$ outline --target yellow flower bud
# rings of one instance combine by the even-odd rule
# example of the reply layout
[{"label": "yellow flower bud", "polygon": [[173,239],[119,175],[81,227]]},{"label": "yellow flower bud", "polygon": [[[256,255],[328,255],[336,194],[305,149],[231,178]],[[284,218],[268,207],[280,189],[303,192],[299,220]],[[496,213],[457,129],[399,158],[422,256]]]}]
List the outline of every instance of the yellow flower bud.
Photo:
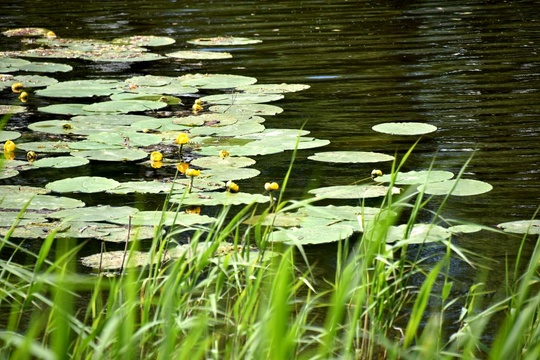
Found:
[{"label": "yellow flower bud", "polygon": [[201,207],[200,206],[196,206],[192,205],[192,206],[187,207],[185,211],[188,214],[193,214],[200,215],[201,211]]},{"label": "yellow flower bud", "polygon": [[158,151],[153,151],[150,155],[150,160],[153,162],[162,161],[163,157],[163,155]]},{"label": "yellow flower bud", "polygon": [[16,82],[12,84],[11,88],[13,93],[21,93],[23,88],[23,84],[19,82]]},{"label": "yellow flower bud", "polygon": [[4,144],[4,149],[3,147],[4,152],[13,152],[15,150],[16,146],[14,142],[10,140],[7,140]]},{"label": "yellow flower bud", "polygon": [[226,183],[226,187],[227,191],[232,192],[230,193],[235,193],[239,192],[239,186],[235,183],[230,180]]},{"label": "yellow flower bud", "polygon": [[203,110],[202,103],[203,102],[199,99],[196,99],[192,107],[192,110],[194,114],[196,114],[202,110]]},{"label": "yellow flower bud", "polygon": [[14,160],[15,158],[15,153],[13,151],[9,152],[10,151],[4,151],[4,156],[6,160]]},{"label": "yellow flower bud", "polygon": [[37,154],[33,151],[29,151],[28,153],[27,151],[26,157],[28,162],[35,162],[33,161],[37,160]]},{"label": "yellow flower bud", "polygon": [[185,133],[180,133],[176,139],[176,144],[182,145],[188,143],[189,139],[188,135]]},{"label": "yellow flower bud", "polygon": [[49,38],[56,38],[56,34],[52,31],[49,31],[46,33],[46,37]]},{"label": "yellow flower bud", "polygon": [[185,172],[186,176],[191,177],[198,177],[200,175],[201,171],[201,170],[190,168],[188,168]]},{"label": "yellow flower bud", "polygon": [[221,150],[219,154],[219,157],[223,159],[230,156],[230,153],[226,150]]},{"label": "yellow flower bud", "polygon": [[278,184],[275,182],[269,183],[271,182],[266,182],[264,186],[265,190],[271,192],[279,189],[279,184]]},{"label": "yellow flower bud", "polygon": [[180,173],[184,174],[189,167],[189,164],[187,163],[181,163],[176,165],[177,169]]},{"label": "yellow flower bud", "polygon": [[163,166],[163,162],[161,161],[151,161],[151,163],[150,164],[152,168],[157,169],[161,168]]},{"label": "yellow flower bud", "polygon": [[371,178],[374,179],[378,177],[383,175],[382,171],[377,169],[373,169],[375,170],[372,170],[371,174]]},{"label": "yellow flower bud", "polygon": [[18,97],[21,102],[26,103],[28,100],[28,93],[24,91],[22,91],[19,96],[20,97]]}]

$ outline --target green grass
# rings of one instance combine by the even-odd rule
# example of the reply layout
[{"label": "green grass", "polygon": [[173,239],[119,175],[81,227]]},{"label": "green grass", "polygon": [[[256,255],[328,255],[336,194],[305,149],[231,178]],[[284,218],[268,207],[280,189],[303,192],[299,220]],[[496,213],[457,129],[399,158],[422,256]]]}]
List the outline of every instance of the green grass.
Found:
[{"label": "green grass", "polygon": [[[474,282],[465,297],[453,297],[449,263],[454,256],[472,265],[476,265],[466,252],[448,241],[440,244],[436,259],[406,247],[388,248],[385,239],[386,230],[403,212],[409,214],[408,224],[411,229],[418,215],[430,202],[422,194],[408,193],[398,197],[388,194],[381,207],[396,212],[396,217],[376,219],[353,245],[347,240],[337,244],[335,275],[323,279],[314,275],[317,264],[311,264],[303,248],[267,243],[270,228],[259,223],[249,226],[242,223],[261,210],[249,205],[232,216],[226,207],[213,225],[190,234],[191,253],[176,261],[162,261],[136,269],[125,269],[121,275],[110,277],[77,273],[76,266],[80,245],[69,241],[56,241],[53,234],[44,241],[40,253],[33,253],[7,236],[0,241],[3,257],[0,261],[0,306],[6,320],[0,331],[0,354],[3,358],[80,359],[365,359],[379,358],[400,359],[472,359],[479,358],[506,359],[515,358],[536,359],[540,351],[540,297],[537,293],[540,252],[538,244],[531,259],[525,259],[520,251],[518,262],[529,262],[526,270],[516,278],[507,277],[506,296],[493,302],[486,302],[483,281]],[[167,259],[167,248],[173,245],[174,231],[164,236],[157,231],[149,253],[162,259]],[[460,303],[462,308],[457,330],[449,334],[445,327],[448,308]],[[483,337],[493,317],[504,319],[494,341],[485,341]],[[275,207],[280,211],[304,206],[307,202],[287,202],[281,197]],[[219,257],[213,256],[227,242],[243,250]],[[31,259],[32,266],[21,265],[14,260],[16,254],[22,254]],[[212,245],[205,250],[196,252],[197,244],[204,242]],[[249,253],[250,245],[257,245],[261,251]],[[48,255],[54,248],[55,257],[51,259]],[[436,219],[442,209],[436,209]]]}]

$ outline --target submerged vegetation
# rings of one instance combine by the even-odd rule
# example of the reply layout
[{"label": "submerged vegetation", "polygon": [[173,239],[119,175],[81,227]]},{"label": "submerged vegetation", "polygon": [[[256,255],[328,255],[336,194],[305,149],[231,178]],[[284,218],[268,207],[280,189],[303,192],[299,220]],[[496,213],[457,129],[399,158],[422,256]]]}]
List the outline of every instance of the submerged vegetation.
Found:
[{"label": "submerged vegetation", "polygon": [[[330,141],[309,137],[306,130],[265,128],[264,118],[284,111],[266,103],[282,99],[287,92],[307,90],[304,84],[256,84],[256,78],[224,74],[187,74],[176,77],[148,75],[125,78],[59,81],[40,75],[19,75],[19,71],[42,72],[70,72],[70,65],[23,60],[18,57],[82,59],[92,61],[173,61],[177,59],[216,60],[233,56],[224,52],[195,50],[158,54],[146,49],[170,45],[174,39],[147,36],[101,41],[58,38],[51,30],[26,28],[6,31],[5,36],[23,36],[31,49],[0,53],[0,87],[22,106],[2,105],[0,110],[9,115],[26,111],[36,96],[54,102],[37,110],[60,118],[29,123],[33,136],[9,130],[0,131],[4,152],[0,179],[12,179],[25,172],[84,167],[90,164],[117,163],[145,169],[146,179],[124,180],[86,174],[49,181],[44,186],[0,185],[1,312],[10,313],[0,331],[0,354],[7,357],[55,359],[67,356],[75,358],[316,358],[535,358],[540,350],[539,297],[535,292],[540,249],[536,246],[530,260],[519,254],[513,274],[504,285],[505,295],[495,298],[481,279],[464,290],[456,285],[449,271],[452,261],[479,269],[488,268],[481,256],[467,252],[453,241],[458,234],[495,231],[523,234],[522,244],[540,228],[537,219],[500,224],[500,230],[448,219],[441,214],[450,196],[478,196],[493,189],[489,183],[465,177],[465,166],[458,175],[435,167],[405,172],[403,167],[417,143],[412,142],[408,153],[391,155],[365,151],[331,151],[314,153],[307,159],[336,165],[392,163],[388,175],[376,168],[355,183],[310,189],[303,200],[286,199],[285,192],[298,150],[321,148]],[[259,193],[243,192],[237,181],[261,177],[254,156],[292,151],[288,171],[260,181]],[[77,194],[100,194],[104,197],[131,194],[162,195],[164,207],[158,210],[106,204],[88,205]],[[437,131],[434,125],[419,123],[383,123],[372,130],[414,139]],[[325,274],[307,253],[310,245],[327,243],[334,256]],[[194,39],[190,44],[207,46],[256,44],[259,40],[240,38]],[[101,245],[100,251],[84,256],[80,255],[92,241]],[[27,247],[28,241],[40,239],[39,251]],[[219,210],[201,214],[201,209],[220,206]],[[434,198],[442,199],[434,210],[429,206]],[[461,313],[449,323],[448,312]]]}]

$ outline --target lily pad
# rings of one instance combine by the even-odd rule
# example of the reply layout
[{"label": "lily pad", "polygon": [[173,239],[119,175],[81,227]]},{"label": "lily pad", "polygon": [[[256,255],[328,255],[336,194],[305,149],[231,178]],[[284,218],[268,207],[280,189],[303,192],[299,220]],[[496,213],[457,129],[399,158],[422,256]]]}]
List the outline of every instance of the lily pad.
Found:
[{"label": "lily pad", "polygon": [[10,29],[3,32],[1,33],[4,35],[8,37],[14,36],[27,37],[35,37],[44,36],[51,30],[45,29],[47,28],[30,27],[26,27],[24,28],[20,28]]},{"label": "lily pad", "polygon": [[75,151],[71,153],[74,156],[78,156],[87,158],[91,160],[104,161],[135,161],[143,159],[149,156],[145,151],[138,149],[119,148],[117,149],[88,150],[84,151]]},{"label": "lily pad", "polygon": [[158,94],[140,93],[117,93],[119,94],[114,94],[109,98],[114,101],[123,100],[146,100],[163,102],[169,105],[176,105],[181,104],[181,99],[176,97]]},{"label": "lily pad", "polygon": [[[58,80],[47,76],[35,75],[18,75],[8,82],[11,83],[16,81],[22,83],[24,86],[24,88],[30,88],[43,87],[58,83]],[[1,89],[2,78],[0,75],[0,87]]]},{"label": "lily pad", "polygon": [[380,162],[393,161],[394,157],[389,155],[373,152],[351,151],[333,151],[329,152],[325,152],[315,153],[315,155],[309,156],[308,159],[316,161],[324,162],[329,163],[373,163]]},{"label": "lily pad", "polygon": [[494,188],[488,183],[477,180],[465,179],[461,179],[457,180],[449,180],[421,185],[416,189],[421,192],[431,195],[445,195],[450,194],[456,196],[470,196],[482,194],[490,191]]},{"label": "lily pad", "polygon": [[[208,127],[218,127],[230,125],[234,124],[238,122],[238,118],[232,115],[226,114],[203,114],[195,116],[190,116],[178,118],[173,118],[173,123],[178,124],[193,126],[198,125],[205,125]],[[188,125],[192,123],[194,125]]]},{"label": "lily pad", "polygon": [[[143,225],[150,226],[158,226],[161,222],[166,226],[178,225],[188,227],[195,225],[212,223],[216,219],[205,215],[189,214],[181,212],[167,211],[164,212],[160,211],[139,211],[131,217],[131,224],[134,226],[139,226]],[[121,224],[128,224],[129,219],[122,217],[114,219],[110,219],[110,222]]]},{"label": "lily pad", "polygon": [[3,167],[5,168],[0,168],[0,179],[5,179],[14,177],[18,175],[19,173],[19,171],[11,168],[7,168]]},{"label": "lily pad", "polygon": [[192,86],[201,89],[228,89],[253,84],[257,82],[256,78],[238,75],[214,74],[188,74],[180,77],[182,84],[188,86]]},{"label": "lily pad", "polygon": [[260,171],[255,169],[247,168],[228,167],[222,166],[224,167],[217,167],[206,170],[204,170],[204,175],[209,177],[211,179],[221,181],[236,180],[247,179],[255,177],[259,175]]},{"label": "lily pad", "polygon": [[473,233],[478,232],[482,230],[482,227],[478,225],[470,224],[465,224],[461,225],[457,225],[449,227],[448,230],[449,231],[454,234]]},{"label": "lily pad", "polygon": [[46,88],[38,91],[35,93],[40,96],[55,97],[65,98],[76,97],[110,96],[110,95],[123,91],[119,88],[123,83],[119,81],[99,79],[97,80],[79,80],[60,82],[50,85]]},{"label": "lily pad", "polygon": [[95,254],[81,258],[82,265],[95,269],[108,270],[120,269],[123,265],[126,268],[132,268],[146,266],[158,261],[158,256],[151,262],[150,253],[132,250],[127,253],[123,251],[114,251]]},{"label": "lily pad", "polygon": [[42,195],[47,194],[51,192],[50,190],[38,187],[26,186],[8,185],[0,186],[0,198],[5,195],[12,194],[18,194],[22,197],[26,196],[30,197],[34,195]]},{"label": "lily pad", "polygon": [[109,101],[91,104],[87,105],[82,108],[85,111],[111,113],[120,113],[139,112],[151,110],[155,110],[163,108],[167,106],[167,103],[158,101],[138,100],[122,100],[118,101]]},{"label": "lily pad", "polygon": [[264,104],[234,104],[232,105],[214,105],[209,107],[210,111],[218,113],[225,113],[235,115],[249,116],[250,115],[274,115],[282,113],[283,109],[279,107],[274,105]]},{"label": "lily pad", "polygon": [[37,111],[54,114],[69,115],[73,116],[74,115],[90,115],[94,114],[94,113],[83,110],[83,108],[87,104],[70,103],[72,104],[56,104],[50,105],[43,107],[39,107]]},{"label": "lily pad", "polygon": [[200,98],[204,103],[215,104],[246,104],[265,103],[280,100],[285,97],[281,94],[270,94],[248,93],[234,93],[232,94],[220,94],[205,96]]},{"label": "lily pad", "polygon": [[45,215],[43,214],[32,212],[27,211],[22,214],[18,211],[0,211],[0,227],[10,227],[16,223],[19,226],[25,226],[34,223],[43,223],[47,221]]},{"label": "lily pad", "polygon": [[21,133],[14,131],[12,131],[0,130],[0,142],[4,142],[8,140],[14,140],[20,137],[21,135]]},{"label": "lily pad", "polygon": [[23,71],[32,72],[68,72],[74,69],[69,65],[57,63],[45,62],[32,62],[32,63],[21,66],[19,69]]},{"label": "lily pad", "polygon": [[77,208],[76,209],[62,210],[49,214],[49,217],[55,219],[62,219],[65,221],[94,222],[107,221],[111,219],[124,217],[128,218],[138,212],[138,209],[127,206],[113,206],[105,205],[103,206],[97,206]]},{"label": "lily pad", "polygon": [[68,178],[48,183],[45,187],[55,192],[63,193],[68,192],[95,193],[102,192],[117,187],[120,183],[115,180],[107,178],[95,176],[80,176],[82,177]]},{"label": "lily pad", "polygon": [[191,163],[193,165],[204,168],[218,168],[222,167],[229,168],[241,168],[250,166],[255,164],[256,161],[248,157],[242,157],[230,156],[223,158],[216,156],[206,156],[208,157],[203,157],[192,160]]},{"label": "lily pad", "polygon": [[352,227],[345,225],[331,225],[329,226],[317,226],[293,228],[275,231],[269,234],[268,240],[272,242],[281,242],[293,245],[297,245],[320,244],[333,242],[345,239],[353,234],[354,231]]},{"label": "lily pad", "polygon": [[138,35],[136,36],[126,37],[113,39],[111,42],[114,44],[127,45],[132,45],[146,47],[153,47],[170,45],[176,42],[173,38],[160,36],[151,36],[153,35],[147,36]]},{"label": "lily pad", "polygon": [[144,147],[148,146],[155,145],[161,142],[161,137],[154,134],[140,133],[133,131],[123,131],[114,133],[108,132],[103,132],[91,134],[87,138],[88,141],[92,141],[109,145],[127,146],[136,147]]},{"label": "lily pad", "polygon": [[[421,184],[434,182],[443,181],[451,179],[455,175],[451,172],[445,171],[437,171],[433,170],[431,171],[412,171],[404,173],[402,172],[398,172],[395,178],[395,184],[400,185],[404,185]],[[374,180],[377,182],[382,182],[387,183],[391,182],[393,175],[391,174],[387,174],[375,178]]]},{"label": "lily pad", "polygon": [[449,230],[437,225],[431,224],[415,224],[407,237],[405,239],[405,232],[408,226],[404,224],[397,226],[390,226],[387,233],[386,242],[389,243],[399,243],[396,245],[409,244],[421,244],[441,241],[447,239],[451,236],[451,232]]},{"label": "lily pad", "polygon": [[226,126],[203,126],[191,129],[190,133],[194,135],[203,135],[208,136],[212,135],[226,137],[237,136],[256,133],[261,132],[265,130],[265,126],[255,121],[249,122],[238,122],[234,124]]},{"label": "lily pad", "polygon": [[53,168],[68,168],[82,166],[88,164],[89,160],[85,158],[72,156],[60,156],[58,157],[52,157],[40,159],[32,163],[32,166],[38,168],[44,168],[48,167]]},{"label": "lily pad", "polygon": [[[21,66],[24,66],[30,64],[31,62],[26,60],[14,58],[6,57],[0,57],[0,73],[5,73],[14,72],[19,70]],[[4,77],[7,75],[3,75]]]},{"label": "lily pad", "polygon": [[28,128],[34,131],[60,135],[72,134],[77,130],[73,128],[72,122],[65,120],[48,120],[42,121],[32,123],[28,125]]},{"label": "lily pad", "polygon": [[166,54],[167,58],[168,57],[191,60],[215,60],[226,59],[233,58],[231,54],[227,52],[203,51],[191,51],[187,50],[185,51],[179,51],[171,53]]},{"label": "lily pad", "polygon": [[502,229],[506,232],[519,234],[540,235],[540,220],[521,220],[519,221],[514,221],[502,223],[497,225],[497,227]]},{"label": "lily pad", "polygon": [[[384,186],[364,185],[346,185],[342,186],[336,186],[324,187],[310,190],[309,193],[313,194],[317,197],[331,198],[336,199],[362,199],[367,198],[382,197],[387,195],[389,188]],[[392,194],[400,194],[400,189],[394,187],[392,190]]]},{"label": "lily pad", "polygon": [[148,116],[143,115],[123,114],[92,114],[94,115],[76,116],[71,118],[72,123],[82,123],[86,127],[89,123],[94,125],[97,123],[106,125],[109,130],[113,125],[123,125],[128,126],[140,121],[149,120],[154,120],[155,118]]},{"label": "lily pad", "polygon": [[0,105],[0,115],[11,114],[21,113],[26,111],[26,107],[13,105]]},{"label": "lily pad", "polygon": [[225,37],[200,38],[187,41],[188,43],[196,45],[207,46],[224,46],[243,45],[247,45],[259,43],[263,41],[256,39],[241,37],[230,37],[225,36]]},{"label": "lily pad", "polygon": [[373,126],[372,129],[377,132],[388,134],[397,135],[421,135],[433,132],[437,130],[437,127],[429,124],[416,122],[392,122],[390,123],[384,123]]},{"label": "lily pad", "polygon": [[36,195],[29,193],[23,193],[19,191],[2,195],[0,202],[0,208],[7,209],[14,209],[19,210],[29,202],[27,209],[32,210],[55,210],[80,207],[84,206],[84,202],[78,200],[65,197],[58,197],[50,195]]},{"label": "lily pad", "polygon": [[209,206],[218,205],[236,205],[256,203],[264,203],[269,202],[269,197],[261,194],[253,194],[240,192],[238,193],[232,193],[223,191],[225,192],[212,192],[196,193],[177,195],[173,195],[170,201],[176,203],[180,203],[183,205],[205,205]]},{"label": "lily pad", "polygon": [[292,92],[296,92],[308,89],[311,87],[309,85],[299,84],[289,84],[283,83],[281,84],[261,84],[253,85],[238,87],[237,90],[242,91],[248,93],[262,93],[269,94],[274,93],[279,94]]},{"label": "lily pad", "polygon": [[237,156],[248,156],[265,155],[279,153],[285,151],[277,143],[275,147],[271,147],[266,143],[260,144],[256,141],[252,141],[244,145],[230,145],[208,146],[203,146],[202,148],[195,151],[197,154],[209,156],[214,155],[219,152],[225,148],[228,152]]}]

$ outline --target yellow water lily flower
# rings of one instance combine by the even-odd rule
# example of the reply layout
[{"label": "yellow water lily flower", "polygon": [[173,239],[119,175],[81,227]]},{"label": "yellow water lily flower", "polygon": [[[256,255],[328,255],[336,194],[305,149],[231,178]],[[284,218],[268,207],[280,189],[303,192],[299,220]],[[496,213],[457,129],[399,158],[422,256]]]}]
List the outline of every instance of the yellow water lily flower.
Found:
[{"label": "yellow water lily flower", "polygon": [[179,172],[183,174],[185,174],[186,170],[189,168],[189,164],[187,163],[179,163],[181,164],[177,164],[176,167]]},{"label": "yellow water lily flower", "polygon": [[49,31],[46,33],[46,37],[49,38],[56,38],[56,34],[52,31]]},{"label": "yellow water lily flower", "polygon": [[6,160],[14,160],[15,158],[15,153],[13,151],[9,152],[10,151],[4,151],[4,156]]},{"label": "yellow water lily flower", "polygon": [[37,160],[37,154],[33,151],[28,151],[26,155],[27,161],[29,162],[33,162]]},{"label": "yellow water lily flower", "polygon": [[265,190],[271,192],[279,189],[279,184],[275,182],[266,182],[264,186]]},{"label": "yellow water lily flower", "polygon": [[161,161],[151,161],[151,163],[150,164],[152,168],[157,169],[161,168],[163,166],[163,162]]},{"label": "yellow water lily flower", "polygon": [[16,146],[14,142],[10,140],[7,140],[4,144],[3,150],[5,151],[3,152],[13,152],[15,150]]},{"label": "yellow water lily flower", "polygon": [[23,84],[19,82],[16,82],[12,84],[11,88],[13,93],[21,93],[23,88]]},{"label": "yellow water lily flower", "polygon": [[187,134],[185,133],[180,133],[176,139],[176,141],[175,139],[176,144],[183,145],[189,142],[189,138]]},{"label": "yellow water lily flower", "polygon": [[200,215],[201,211],[201,207],[199,206],[191,205],[186,208],[185,211],[187,214],[191,214]]},{"label": "yellow water lily flower", "polygon": [[153,151],[150,155],[150,159],[153,163],[154,162],[162,161],[163,157],[162,153],[161,153],[158,151]]},{"label": "yellow water lily flower", "polygon": [[189,168],[185,171],[185,175],[189,177],[198,177],[200,175],[201,171],[201,170],[190,168]]},{"label": "yellow water lily flower", "polygon": [[26,103],[28,100],[28,93],[24,91],[22,91],[19,96],[20,97],[18,97],[21,102]]},{"label": "yellow water lily flower", "polygon": [[230,153],[226,150],[221,150],[219,154],[219,157],[222,159],[226,158],[230,156]]},{"label": "yellow water lily flower", "polygon": [[371,178],[374,179],[378,177],[383,175],[383,172],[382,171],[378,169],[373,169],[375,170],[372,170],[371,174]]},{"label": "yellow water lily flower", "polygon": [[194,114],[196,114],[202,110],[203,110],[202,104],[202,100],[198,99],[196,99],[192,107],[192,110]]},{"label": "yellow water lily flower", "polygon": [[236,193],[239,192],[239,186],[235,183],[230,180],[226,183],[226,188],[228,192],[232,193]]}]

